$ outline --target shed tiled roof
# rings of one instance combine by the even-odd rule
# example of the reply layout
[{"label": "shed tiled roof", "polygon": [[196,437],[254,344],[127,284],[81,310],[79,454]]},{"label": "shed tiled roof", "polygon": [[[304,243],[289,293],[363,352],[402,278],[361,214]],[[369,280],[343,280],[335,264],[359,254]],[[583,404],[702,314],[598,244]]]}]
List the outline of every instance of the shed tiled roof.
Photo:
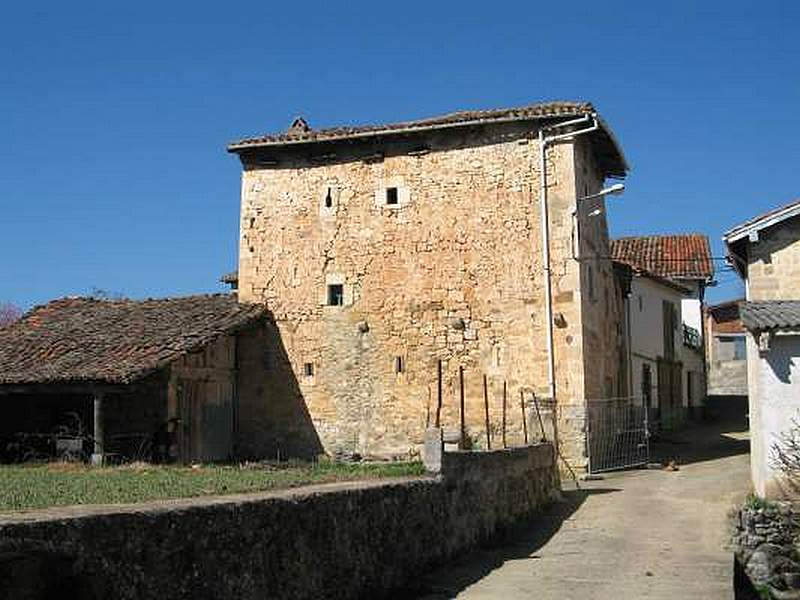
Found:
[{"label": "shed tiled roof", "polygon": [[[273,147],[307,143],[325,142],[408,133],[462,126],[518,121],[578,117],[597,114],[591,103],[579,101],[551,101],[510,108],[481,110],[466,110],[424,119],[383,124],[373,124],[311,129],[303,118],[296,119],[286,131],[245,138],[231,143],[227,146],[228,152],[239,152],[254,148]],[[629,168],[620,147],[607,125],[598,118],[605,147],[610,157],[607,163],[608,174],[624,177]]]},{"label": "shed tiled roof", "polygon": [[677,235],[659,235],[624,237],[611,241],[611,256],[613,260],[629,264],[634,270],[654,275],[661,278],[673,280],[697,280],[710,281],[714,275],[714,267],[708,237],[702,234],[679,234]]},{"label": "shed tiled roof", "polygon": [[223,334],[235,331],[264,316],[267,310],[261,305],[238,303],[234,296],[219,294],[137,301],[129,300],[104,300],[89,298],[65,298],[34,308],[15,323],[0,330],[0,384],[23,384],[65,382],[129,383],[149,374],[188,352],[198,349]]},{"label": "shed tiled roof", "polygon": [[766,301],[744,302],[740,303],[740,313],[743,324],[749,331],[759,331],[777,329],[800,329],[800,300],[781,300],[779,301]]}]

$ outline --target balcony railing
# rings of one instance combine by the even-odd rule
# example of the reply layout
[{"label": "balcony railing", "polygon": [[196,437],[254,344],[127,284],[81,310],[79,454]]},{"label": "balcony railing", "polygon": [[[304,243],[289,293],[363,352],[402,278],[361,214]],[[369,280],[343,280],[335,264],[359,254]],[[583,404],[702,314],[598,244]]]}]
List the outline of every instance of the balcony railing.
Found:
[{"label": "balcony railing", "polygon": [[698,330],[690,326],[683,324],[683,344],[690,348],[697,349],[701,349],[701,343],[700,334]]}]

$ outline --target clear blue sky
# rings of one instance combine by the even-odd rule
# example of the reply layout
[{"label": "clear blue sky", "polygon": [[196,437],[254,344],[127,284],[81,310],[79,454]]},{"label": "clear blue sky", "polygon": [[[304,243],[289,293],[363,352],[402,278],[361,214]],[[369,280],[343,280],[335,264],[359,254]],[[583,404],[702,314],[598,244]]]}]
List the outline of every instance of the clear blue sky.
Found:
[{"label": "clear blue sky", "polygon": [[[610,201],[612,235],[697,231],[710,235],[717,257],[723,254],[719,236],[728,226],[797,197],[800,160],[800,4],[796,2],[687,2],[455,3],[423,2],[235,3],[165,2],[6,2],[0,24],[0,299],[26,308],[58,296],[87,293],[93,286],[138,298],[222,290],[217,277],[236,266],[240,167],[236,158],[225,153],[224,143],[242,136],[284,129],[295,115],[303,114],[313,126],[409,119],[465,108],[500,107],[551,99],[590,99],[615,130],[632,165],[626,196]],[[742,293],[734,274],[721,272],[712,301]]]}]

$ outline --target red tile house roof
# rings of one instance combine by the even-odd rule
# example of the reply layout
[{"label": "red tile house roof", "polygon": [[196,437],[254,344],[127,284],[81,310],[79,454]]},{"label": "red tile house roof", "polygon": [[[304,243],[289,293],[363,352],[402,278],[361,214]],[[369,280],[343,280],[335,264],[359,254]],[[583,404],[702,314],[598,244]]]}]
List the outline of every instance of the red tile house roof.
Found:
[{"label": "red tile house roof", "polygon": [[460,111],[424,119],[383,124],[371,124],[312,129],[304,119],[298,117],[286,131],[245,138],[231,143],[226,147],[229,152],[238,153],[259,148],[273,148],[294,145],[383,137],[393,135],[407,135],[429,131],[510,122],[558,120],[587,116],[597,117],[599,128],[596,137],[609,175],[624,177],[629,168],[621,149],[609,127],[596,114],[592,103],[579,101],[551,101],[510,108]]},{"label": "red tile house roof", "polygon": [[200,348],[221,335],[234,332],[265,316],[266,310],[262,305],[241,304],[231,295],[219,294],[137,301],[129,300],[104,300],[88,298],[63,298],[33,309],[13,324],[0,329],[0,385],[66,382],[99,382],[123,384],[137,380],[159,369],[184,354]]},{"label": "red tile house roof", "polygon": [[613,260],[629,264],[634,270],[669,280],[695,280],[712,281],[714,274],[714,267],[708,237],[701,234],[681,234],[677,235],[660,235],[625,237],[611,241],[611,255]]},{"label": "red tile house roof", "polygon": [[744,331],[740,316],[740,304],[745,299],[739,299],[721,303],[707,307],[707,312],[711,319],[711,328],[713,332],[718,334],[743,333]]}]

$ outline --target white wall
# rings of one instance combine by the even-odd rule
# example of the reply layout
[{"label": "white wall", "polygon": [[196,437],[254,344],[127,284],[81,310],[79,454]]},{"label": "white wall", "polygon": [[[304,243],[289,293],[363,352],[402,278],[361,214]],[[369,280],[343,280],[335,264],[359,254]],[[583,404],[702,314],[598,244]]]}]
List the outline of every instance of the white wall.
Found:
[{"label": "white wall", "polygon": [[[680,315],[682,295],[677,290],[644,277],[634,277],[632,284],[632,290],[630,299],[631,321],[631,349],[633,354],[655,360],[659,356],[664,356],[663,339],[663,300],[667,300],[673,303],[678,311],[680,322]],[[676,333],[676,355],[677,353],[677,344],[680,338]]]},{"label": "white wall", "polygon": [[777,335],[772,338],[769,351],[763,357],[759,354],[754,338],[748,334],[748,384],[750,391],[751,468],[754,487],[757,494],[763,497],[777,497],[782,495],[779,473],[772,464],[773,447],[779,440],[779,435],[792,427],[792,420],[800,417],[800,335]]},{"label": "white wall", "polygon": [[[702,336],[702,317],[699,298],[695,297],[688,298],[677,289],[646,277],[634,277],[630,299],[632,392],[634,396],[640,396],[642,392],[642,363],[651,364],[653,403],[657,398],[657,371],[656,362],[659,356],[664,356],[663,333],[663,301],[669,301],[676,307],[679,323],[684,323],[696,329]],[[688,406],[688,372],[692,371],[692,406],[701,405],[705,392],[704,369],[704,358],[702,350],[698,351],[684,346],[682,327],[674,333],[674,358],[683,363],[681,396],[684,406]],[[697,290],[695,285],[690,295],[697,296]],[[684,308],[688,312],[684,316]]]}]

